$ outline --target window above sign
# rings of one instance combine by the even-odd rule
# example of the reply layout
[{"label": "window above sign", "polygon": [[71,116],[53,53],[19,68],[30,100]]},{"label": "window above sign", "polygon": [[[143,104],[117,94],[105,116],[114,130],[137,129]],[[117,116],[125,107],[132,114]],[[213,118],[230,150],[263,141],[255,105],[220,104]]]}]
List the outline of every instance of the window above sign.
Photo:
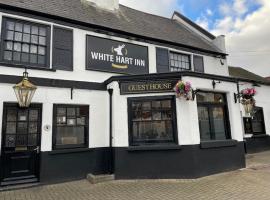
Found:
[{"label": "window above sign", "polygon": [[176,53],[174,52],[170,52],[170,70],[171,72],[180,71],[190,70],[191,68],[190,60],[190,56],[185,54]]},{"label": "window above sign", "polygon": [[1,50],[2,54],[1,60],[6,63],[27,65],[28,66],[32,66],[44,68],[49,68],[49,63],[50,41],[50,26],[43,25],[26,21],[4,17],[2,23],[3,29]]}]

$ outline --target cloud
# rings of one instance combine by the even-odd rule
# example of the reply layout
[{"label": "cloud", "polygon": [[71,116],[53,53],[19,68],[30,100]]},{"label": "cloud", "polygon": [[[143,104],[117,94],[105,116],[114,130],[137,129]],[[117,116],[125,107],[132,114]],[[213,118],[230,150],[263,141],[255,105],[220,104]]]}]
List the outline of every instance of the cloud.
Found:
[{"label": "cloud", "polygon": [[206,13],[208,16],[212,16],[213,15],[213,11],[208,8],[206,11]]},{"label": "cloud", "polygon": [[142,0],[119,0],[120,4],[125,5],[129,7],[149,13],[163,16],[167,17],[171,17],[173,13],[176,10],[180,10],[183,14],[183,6],[181,7],[179,3],[179,0],[143,0],[143,2],[142,4]]},{"label": "cloud", "polygon": [[223,19],[216,21],[214,28],[211,32],[216,35],[222,34],[226,34],[226,42],[227,50],[229,54],[228,60],[230,65],[239,66],[244,67],[251,71],[255,72],[263,76],[269,76],[270,74],[270,30],[270,0],[256,0],[261,4],[260,8],[242,17],[247,11],[247,6],[243,4],[244,0],[240,3],[240,0],[234,0],[233,5],[234,9],[243,9],[236,14],[238,15],[231,15],[229,11],[227,14],[226,8],[222,11],[225,15]]}]

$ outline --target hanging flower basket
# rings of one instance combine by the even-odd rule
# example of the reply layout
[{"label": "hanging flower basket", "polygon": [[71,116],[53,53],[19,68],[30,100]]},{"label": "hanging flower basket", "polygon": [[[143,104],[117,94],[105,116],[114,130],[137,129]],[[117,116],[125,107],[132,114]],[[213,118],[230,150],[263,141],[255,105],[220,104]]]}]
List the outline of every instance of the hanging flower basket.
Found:
[{"label": "hanging flower basket", "polygon": [[190,82],[178,81],[174,88],[175,94],[176,92],[176,97],[179,98],[183,98],[187,100],[192,100],[192,87]]},{"label": "hanging flower basket", "polygon": [[241,98],[241,103],[243,106],[246,114],[251,115],[253,112],[253,110],[256,104],[256,102],[254,98],[255,94],[257,93],[255,89],[253,88],[247,88],[242,90],[241,90],[240,94]]}]

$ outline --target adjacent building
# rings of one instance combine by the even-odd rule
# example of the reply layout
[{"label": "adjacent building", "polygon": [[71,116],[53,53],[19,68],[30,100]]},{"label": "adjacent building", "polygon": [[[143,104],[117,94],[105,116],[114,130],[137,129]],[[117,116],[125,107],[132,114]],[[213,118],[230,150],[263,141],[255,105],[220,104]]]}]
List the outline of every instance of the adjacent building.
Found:
[{"label": "adjacent building", "polygon": [[[2,186],[16,184],[34,182],[48,183],[85,178],[87,174],[114,174],[117,179],[166,178],[196,178],[216,173],[245,168],[245,152],[244,137],[245,133],[241,106],[235,97],[242,87],[241,82],[262,85],[258,90],[258,98],[265,98],[258,101],[258,106],[263,107],[267,104],[268,83],[249,79],[229,76],[224,36],[214,36],[176,11],[170,19],[146,13],[120,5],[117,0],[54,0],[50,1],[36,0],[0,0],[1,47],[0,56],[0,116],[1,144],[0,181]],[[26,68],[30,81],[38,87],[29,108],[20,108],[12,87],[21,80]],[[174,87],[180,80],[190,83],[192,88],[188,100],[176,97]],[[266,107],[264,111],[264,121],[268,121],[270,110]],[[270,126],[266,125],[263,134],[268,135]]]}]

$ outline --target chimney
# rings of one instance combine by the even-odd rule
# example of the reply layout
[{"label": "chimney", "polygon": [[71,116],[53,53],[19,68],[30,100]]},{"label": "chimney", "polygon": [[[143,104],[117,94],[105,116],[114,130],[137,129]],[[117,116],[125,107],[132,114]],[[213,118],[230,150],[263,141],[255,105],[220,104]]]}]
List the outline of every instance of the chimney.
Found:
[{"label": "chimney", "polygon": [[226,53],[225,38],[225,36],[223,35],[219,35],[221,36],[217,36],[213,41],[213,42],[217,47],[223,51],[223,53]]},{"label": "chimney", "polygon": [[111,11],[115,11],[119,9],[119,0],[81,0],[81,2],[86,4],[98,7],[102,9],[108,10]]}]

